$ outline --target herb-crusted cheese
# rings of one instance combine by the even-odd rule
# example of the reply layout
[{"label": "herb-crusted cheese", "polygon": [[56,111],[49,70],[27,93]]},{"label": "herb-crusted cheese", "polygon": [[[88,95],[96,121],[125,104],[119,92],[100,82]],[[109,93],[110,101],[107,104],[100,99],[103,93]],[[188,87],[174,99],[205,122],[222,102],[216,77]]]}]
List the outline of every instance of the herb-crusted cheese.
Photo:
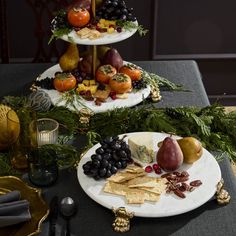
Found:
[{"label": "herb-crusted cheese", "polygon": [[154,158],[153,143],[153,139],[152,135],[148,133],[144,133],[144,134],[137,135],[129,138],[128,141],[129,146],[131,151],[131,155],[138,160],[145,163],[149,163],[153,162]]}]

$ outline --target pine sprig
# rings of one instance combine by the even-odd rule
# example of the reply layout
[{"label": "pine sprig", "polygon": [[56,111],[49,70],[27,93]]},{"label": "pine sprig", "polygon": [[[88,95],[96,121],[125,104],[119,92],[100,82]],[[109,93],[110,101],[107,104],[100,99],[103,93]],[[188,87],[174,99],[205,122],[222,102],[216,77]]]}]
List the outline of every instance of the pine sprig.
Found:
[{"label": "pine sprig", "polygon": [[[64,167],[62,168],[68,167],[72,167],[77,165],[80,160],[82,151],[77,149],[71,145],[51,144],[47,144],[49,145],[45,145],[41,146],[41,149],[46,153],[50,153],[50,151],[52,151],[56,153],[56,160],[59,167]],[[52,158],[54,158],[53,156]]]},{"label": "pine sprig", "polygon": [[64,107],[57,107],[55,106],[50,110],[46,112],[39,112],[37,113],[37,117],[40,118],[47,117],[56,120],[64,127],[65,127],[68,133],[68,135],[74,135],[77,133],[78,133],[80,121],[80,117],[76,112],[72,112],[66,108]]}]

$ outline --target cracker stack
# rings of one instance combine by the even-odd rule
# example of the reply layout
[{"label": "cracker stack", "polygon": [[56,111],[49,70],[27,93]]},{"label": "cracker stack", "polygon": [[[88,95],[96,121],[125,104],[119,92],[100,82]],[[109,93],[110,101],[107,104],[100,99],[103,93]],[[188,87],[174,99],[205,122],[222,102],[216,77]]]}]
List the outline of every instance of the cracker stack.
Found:
[{"label": "cracker stack", "polygon": [[115,175],[114,175],[107,179],[108,181],[103,188],[104,192],[111,193],[117,195],[125,196],[126,200],[128,204],[143,204],[145,201],[158,202],[161,194],[165,192],[167,180],[164,178],[159,178],[147,176],[146,172],[142,168],[132,165],[133,166],[128,166],[124,172],[119,172]]}]

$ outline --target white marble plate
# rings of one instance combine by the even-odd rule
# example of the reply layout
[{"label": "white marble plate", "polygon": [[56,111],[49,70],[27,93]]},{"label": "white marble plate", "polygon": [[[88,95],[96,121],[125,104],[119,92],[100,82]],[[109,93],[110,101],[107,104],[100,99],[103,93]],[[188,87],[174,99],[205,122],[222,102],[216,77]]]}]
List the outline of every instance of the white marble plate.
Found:
[{"label": "white marble plate", "polygon": [[[100,146],[98,143],[84,155],[79,164],[77,171],[78,180],[81,186],[88,196],[98,203],[105,207],[110,209],[113,207],[125,207],[129,211],[134,212],[135,216],[144,217],[164,217],[176,215],[191,211],[201,206],[214,196],[217,184],[221,178],[221,170],[215,158],[204,148],[202,157],[192,165],[183,164],[178,171],[186,170],[190,174],[190,178],[188,182],[198,179],[202,181],[203,184],[191,192],[186,193],[186,198],[182,199],[172,194],[163,194],[159,202],[156,203],[146,202],[140,205],[134,205],[126,204],[124,196],[118,196],[103,192],[103,187],[105,183],[105,180],[95,181],[94,179],[87,176],[83,173],[82,165],[87,162],[95,151]],[[157,143],[170,135],[162,133],[153,133],[153,147],[156,152],[158,150]],[[139,135],[142,139],[142,132],[137,133],[129,133],[128,136]],[[158,176],[155,173],[154,176]]]},{"label": "white marble plate", "polygon": [[[73,29],[68,35],[64,35],[61,37],[60,38],[65,41],[72,42],[82,45],[102,45],[114,43],[122,41],[132,36],[137,30],[138,29],[126,30],[122,29],[123,31],[119,33],[117,32],[115,32],[111,34],[106,33],[102,33],[102,37],[96,39],[90,40],[92,39],[81,39]],[[134,22],[138,25],[138,21]]]},{"label": "white marble plate", "polygon": [[[88,108],[95,112],[95,113],[104,112],[108,110],[112,110],[116,108],[129,107],[135,106],[136,105],[140,103],[146,98],[149,96],[150,92],[150,87],[148,86],[147,88],[134,92],[129,93],[127,99],[119,99],[113,100],[109,97],[106,102],[101,104],[101,106],[99,106],[95,105],[94,101],[85,101],[87,100],[81,98],[81,102]],[[44,91],[49,95],[51,99],[53,104],[59,106],[65,106],[65,101],[60,101],[62,94],[56,90],[52,90],[42,89]],[[40,75],[39,80],[45,79],[47,77],[54,77],[55,72],[61,71],[59,64],[56,64],[45,71]],[[77,103],[73,105],[79,110],[85,107],[80,104]],[[66,107],[71,110],[75,110],[74,107],[69,106]]]}]

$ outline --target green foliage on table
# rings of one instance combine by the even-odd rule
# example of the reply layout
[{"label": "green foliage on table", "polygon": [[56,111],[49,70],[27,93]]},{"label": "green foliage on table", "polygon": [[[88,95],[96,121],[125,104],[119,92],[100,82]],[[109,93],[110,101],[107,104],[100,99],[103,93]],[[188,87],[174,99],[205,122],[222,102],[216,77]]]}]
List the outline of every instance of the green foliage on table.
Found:
[{"label": "green foliage on table", "polygon": [[[193,136],[200,140],[209,151],[222,151],[227,153],[234,160],[236,160],[236,112],[233,112],[226,114],[223,107],[218,105],[212,105],[204,108],[192,107],[167,108],[141,107],[129,109],[130,108],[119,109],[112,111],[97,114],[92,117],[88,129],[89,130],[99,134],[103,138],[107,136],[124,133],[145,131],[158,132],[162,132],[179,135],[180,136]],[[109,119],[109,125],[106,123]]]},{"label": "green foliage on table", "polygon": [[[51,145],[47,145],[43,147],[56,151],[58,157],[57,161],[60,166],[74,167],[79,162],[81,154],[100,140],[107,136],[120,134],[124,133],[146,131],[155,132],[163,132],[183,136],[191,136],[195,137],[201,141],[204,147],[211,151],[218,151],[227,153],[232,160],[236,161],[236,112],[224,113],[224,107],[217,104],[202,108],[198,107],[157,108],[153,107],[152,104],[130,108],[123,108],[92,115],[89,123],[81,123],[80,118],[84,115],[79,112],[73,112],[64,107],[54,107],[47,112],[37,112],[37,118],[46,117],[51,118],[56,120],[60,123],[60,127],[64,127],[66,131],[59,144]],[[17,175],[16,171],[12,169],[9,159],[9,153],[0,153],[0,175]],[[26,100],[21,97],[6,97],[3,102],[10,106],[18,112],[27,106]],[[83,150],[79,150],[66,142],[71,139],[77,135],[82,135],[86,136],[87,141],[87,145]]]},{"label": "green foliage on table", "polygon": [[4,152],[6,153],[0,153],[0,176],[10,175],[19,176],[23,174],[13,168],[10,161],[10,156],[8,152]]}]

